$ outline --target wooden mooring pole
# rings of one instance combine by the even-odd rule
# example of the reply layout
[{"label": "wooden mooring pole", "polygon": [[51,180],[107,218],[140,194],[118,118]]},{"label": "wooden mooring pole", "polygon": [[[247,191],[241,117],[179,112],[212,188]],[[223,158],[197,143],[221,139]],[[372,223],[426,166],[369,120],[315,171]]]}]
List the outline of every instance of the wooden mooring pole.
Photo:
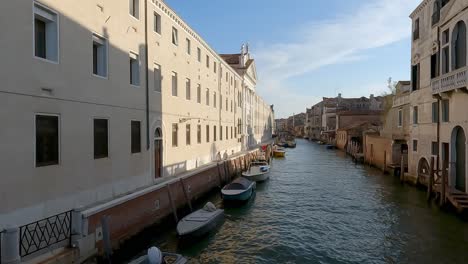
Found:
[{"label": "wooden mooring pole", "polygon": [[445,205],[446,195],[446,189],[447,171],[447,166],[446,162],[443,162],[442,171],[441,191],[440,200],[440,205],[441,207]]},{"label": "wooden mooring pole", "polygon": [[219,183],[218,187],[221,188],[222,185],[223,187],[223,181],[221,175],[221,171],[219,162],[217,162],[218,175]]},{"label": "wooden mooring pole", "polygon": [[433,190],[434,178],[434,172],[435,174],[434,167],[434,157],[431,157],[430,164],[430,172],[428,185],[427,190],[427,201],[430,201],[432,194]]},{"label": "wooden mooring pole", "polygon": [[193,212],[192,203],[191,204],[191,199],[186,188],[185,183],[183,178],[180,179],[180,180],[185,198],[189,206],[191,212]]},{"label": "wooden mooring pole", "polygon": [[404,180],[405,167],[404,164],[404,155],[401,155],[400,170],[400,182],[403,182]]},{"label": "wooden mooring pole", "polygon": [[178,223],[177,209],[175,205],[174,201],[172,197],[171,189],[170,188],[170,184],[167,184],[166,186],[169,202],[170,200],[171,207],[173,214],[175,222]]},{"label": "wooden mooring pole", "polygon": [[387,160],[386,162],[387,156],[386,150],[385,152],[384,150],[384,157],[382,170],[385,175],[387,164],[386,165]]}]

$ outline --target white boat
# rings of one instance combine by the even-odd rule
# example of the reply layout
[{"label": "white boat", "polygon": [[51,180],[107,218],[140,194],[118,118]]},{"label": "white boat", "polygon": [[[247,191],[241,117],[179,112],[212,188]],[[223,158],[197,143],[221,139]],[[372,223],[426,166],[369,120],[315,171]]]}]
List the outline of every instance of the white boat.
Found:
[{"label": "white boat", "polygon": [[267,180],[269,177],[270,167],[268,163],[264,161],[256,161],[252,162],[248,170],[242,173],[242,176],[251,181],[260,182]]},{"label": "white boat", "polygon": [[223,200],[228,201],[246,201],[250,199],[251,198],[255,191],[256,183],[247,179],[243,177],[239,177],[229,184],[224,187],[221,191],[223,199]]},{"label": "white boat", "polygon": [[177,225],[177,235],[182,236],[199,237],[204,235],[216,228],[217,224],[224,218],[224,210],[216,208],[212,203],[208,202],[203,208],[196,211],[188,215],[179,221]]},{"label": "white boat", "polygon": [[156,247],[150,247],[152,248],[148,249],[147,254],[136,259],[128,263],[131,264],[185,264],[187,263],[187,259],[182,256],[182,255],[164,252],[162,252]]}]

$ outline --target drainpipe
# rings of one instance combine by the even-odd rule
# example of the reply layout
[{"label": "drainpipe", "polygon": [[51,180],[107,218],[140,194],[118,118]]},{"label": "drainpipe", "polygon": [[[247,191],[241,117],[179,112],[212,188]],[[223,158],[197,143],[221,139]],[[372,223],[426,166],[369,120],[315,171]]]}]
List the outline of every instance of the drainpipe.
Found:
[{"label": "drainpipe", "polygon": [[147,1],[149,0],[145,0],[144,10],[145,12],[145,57],[146,55],[145,64],[145,76],[146,92],[145,96],[146,104],[146,131],[147,129],[146,138],[146,147],[148,151],[150,147],[150,134],[149,113],[149,64],[148,43],[148,20],[147,5]]},{"label": "drainpipe", "polygon": [[[439,171],[440,167],[440,153],[442,149],[440,145],[440,132],[441,108],[441,100],[440,95],[436,95],[437,101],[437,114],[438,112],[437,121],[437,133],[436,131],[438,149],[436,167],[437,171]],[[438,65],[436,65],[438,69],[439,77],[441,72],[440,69],[440,54],[441,56],[440,47],[440,26],[437,26],[437,35],[438,51],[437,62],[438,60]]]}]

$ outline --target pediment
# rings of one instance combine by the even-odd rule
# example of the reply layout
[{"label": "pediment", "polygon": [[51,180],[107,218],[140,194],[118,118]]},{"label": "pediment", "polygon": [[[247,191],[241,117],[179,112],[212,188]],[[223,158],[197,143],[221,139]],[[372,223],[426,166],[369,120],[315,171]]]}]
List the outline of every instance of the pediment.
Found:
[{"label": "pediment", "polygon": [[252,81],[256,82],[257,80],[257,75],[255,61],[252,59],[251,59],[247,62],[246,67],[246,74]]}]

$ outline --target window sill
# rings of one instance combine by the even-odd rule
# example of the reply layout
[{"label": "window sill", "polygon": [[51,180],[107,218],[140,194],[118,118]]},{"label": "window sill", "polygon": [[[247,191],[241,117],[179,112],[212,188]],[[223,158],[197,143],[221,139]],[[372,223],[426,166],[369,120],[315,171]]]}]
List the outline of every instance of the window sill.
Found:
[{"label": "window sill", "polygon": [[140,21],[139,17],[135,17],[134,15],[130,14],[129,15],[130,17],[137,21]]},{"label": "window sill", "polygon": [[92,75],[97,78],[105,80],[109,80],[108,75],[104,76],[98,75],[93,73]]},{"label": "window sill", "polygon": [[140,88],[141,86],[140,85],[130,84],[130,86],[136,88]]},{"label": "window sill", "polygon": [[40,61],[46,62],[49,63],[58,65],[59,63],[59,61],[55,61],[40,57],[34,56],[33,56],[34,58]]}]

